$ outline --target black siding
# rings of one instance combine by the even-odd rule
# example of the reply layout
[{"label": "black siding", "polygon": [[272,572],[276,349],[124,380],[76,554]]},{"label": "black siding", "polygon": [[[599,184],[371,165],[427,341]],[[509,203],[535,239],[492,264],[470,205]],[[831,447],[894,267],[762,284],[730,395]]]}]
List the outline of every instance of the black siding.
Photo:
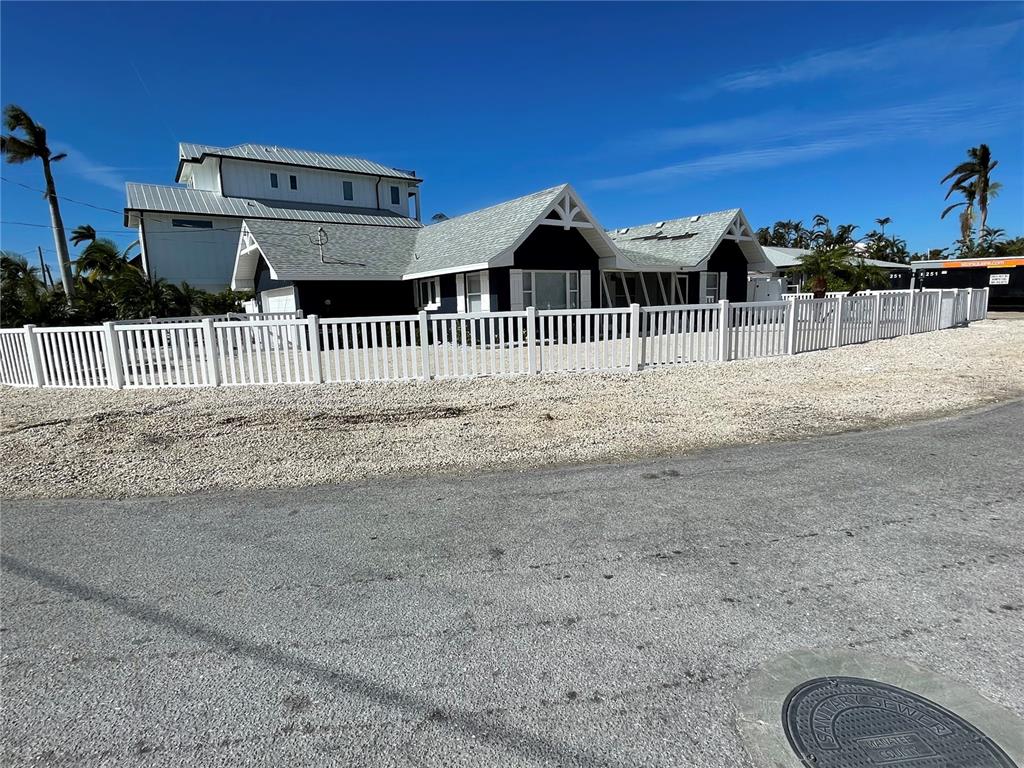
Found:
[{"label": "black siding", "polygon": [[[725,298],[732,302],[745,302],[747,297],[747,263],[746,258],[737,242],[733,240],[723,240],[709,258],[705,270],[709,272],[724,272],[728,274]],[[699,301],[699,273],[692,273],[694,277],[691,282],[695,284],[690,286],[689,290],[694,302]]]}]

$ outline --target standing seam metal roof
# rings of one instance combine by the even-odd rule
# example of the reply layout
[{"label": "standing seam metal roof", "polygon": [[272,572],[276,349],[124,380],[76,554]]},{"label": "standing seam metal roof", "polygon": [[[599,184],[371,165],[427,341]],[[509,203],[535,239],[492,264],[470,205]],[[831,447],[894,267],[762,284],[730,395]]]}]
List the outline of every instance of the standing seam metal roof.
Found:
[{"label": "standing seam metal roof", "polygon": [[223,196],[215,192],[187,188],[147,184],[127,183],[126,188],[127,201],[126,212],[133,210],[250,218],[363,225],[418,229],[423,225],[414,219],[387,210],[307,204],[307,208],[296,208],[282,201],[262,201],[254,199]]},{"label": "standing seam metal roof", "polygon": [[226,148],[182,142],[179,146],[179,157],[181,161],[199,161],[204,156],[215,156],[247,160],[253,160],[378,176],[382,176],[419,181],[414,172],[394,168],[362,158],[249,143]]}]

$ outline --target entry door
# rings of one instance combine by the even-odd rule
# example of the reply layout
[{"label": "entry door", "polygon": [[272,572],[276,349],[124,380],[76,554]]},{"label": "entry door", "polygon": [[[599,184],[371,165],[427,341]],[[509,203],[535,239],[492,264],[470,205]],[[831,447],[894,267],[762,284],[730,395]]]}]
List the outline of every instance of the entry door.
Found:
[{"label": "entry door", "polygon": [[716,303],[727,296],[727,273],[721,272],[701,272],[701,303]]}]

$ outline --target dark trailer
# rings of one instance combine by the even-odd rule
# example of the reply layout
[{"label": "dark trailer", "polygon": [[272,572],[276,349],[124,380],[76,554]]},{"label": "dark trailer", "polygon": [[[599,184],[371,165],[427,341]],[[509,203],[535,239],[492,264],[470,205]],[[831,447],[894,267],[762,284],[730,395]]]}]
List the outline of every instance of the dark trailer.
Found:
[{"label": "dark trailer", "polygon": [[989,288],[988,306],[993,309],[1024,309],[1024,257],[1008,257],[917,261],[913,263],[915,282],[915,287],[934,289],[963,288]]}]

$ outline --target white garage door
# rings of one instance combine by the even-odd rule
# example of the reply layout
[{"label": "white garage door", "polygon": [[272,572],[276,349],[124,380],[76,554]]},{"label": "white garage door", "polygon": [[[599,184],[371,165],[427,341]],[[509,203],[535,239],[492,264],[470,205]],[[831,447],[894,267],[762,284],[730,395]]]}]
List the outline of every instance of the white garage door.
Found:
[{"label": "white garage door", "polygon": [[275,289],[265,291],[261,293],[261,301],[264,313],[272,313],[295,312],[297,303],[294,287],[287,287]]}]

